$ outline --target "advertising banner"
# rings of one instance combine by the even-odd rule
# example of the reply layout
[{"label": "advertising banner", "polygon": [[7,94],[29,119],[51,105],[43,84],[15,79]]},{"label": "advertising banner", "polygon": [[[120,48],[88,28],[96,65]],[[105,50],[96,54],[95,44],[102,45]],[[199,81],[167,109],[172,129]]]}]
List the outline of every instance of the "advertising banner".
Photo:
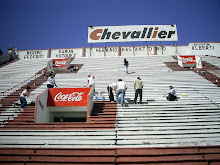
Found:
[{"label": "advertising banner", "polygon": [[206,43],[200,42],[202,43],[189,43],[189,50],[191,50],[192,54],[199,55],[209,55],[218,56],[219,58],[220,54],[219,56],[220,48],[220,43]]},{"label": "advertising banner", "polygon": [[195,55],[184,55],[186,56],[181,56],[179,57],[183,59],[182,60],[183,64],[196,64],[196,59]]},{"label": "advertising banner", "polygon": [[78,48],[74,49],[73,48],[71,49],[51,49],[51,58],[56,59],[70,58],[73,57],[81,57],[82,55],[82,49],[80,48],[76,49]]},{"label": "advertising banner", "polygon": [[53,59],[53,67],[66,67],[67,66],[67,62],[68,58],[64,59]]},{"label": "advertising banner", "polygon": [[176,57],[178,58],[178,65],[182,67],[195,67],[199,69],[200,68],[202,68],[202,62],[200,57],[195,55],[186,55],[184,56],[180,56]]},{"label": "advertising banner", "polygon": [[20,50],[22,51],[18,51],[19,55],[19,59],[43,59],[47,58],[48,52],[48,50]]},{"label": "advertising banner", "polygon": [[87,106],[87,96],[89,93],[91,88],[50,88],[48,92],[48,97],[47,106],[63,107],[78,106]]},{"label": "advertising banner", "polygon": [[120,26],[106,26],[92,27],[88,27],[88,43],[92,43],[111,42],[123,42],[144,41],[178,41],[177,30],[176,25],[172,24],[174,25],[140,25]]}]

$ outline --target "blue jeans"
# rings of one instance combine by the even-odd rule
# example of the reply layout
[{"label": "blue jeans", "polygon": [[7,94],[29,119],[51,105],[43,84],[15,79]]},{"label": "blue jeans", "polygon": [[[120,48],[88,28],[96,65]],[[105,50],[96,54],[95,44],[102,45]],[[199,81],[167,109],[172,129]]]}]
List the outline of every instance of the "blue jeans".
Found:
[{"label": "blue jeans", "polygon": [[124,106],[124,101],[125,93],[125,89],[118,89],[116,93],[116,102],[119,103],[118,98],[118,97],[121,93],[121,106]]},{"label": "blue jeans", "polygon": [[25,98],[24,97],[20,97],[20,99],[21,107],[19,108],[24,108],[27,104],[27,102]]}]

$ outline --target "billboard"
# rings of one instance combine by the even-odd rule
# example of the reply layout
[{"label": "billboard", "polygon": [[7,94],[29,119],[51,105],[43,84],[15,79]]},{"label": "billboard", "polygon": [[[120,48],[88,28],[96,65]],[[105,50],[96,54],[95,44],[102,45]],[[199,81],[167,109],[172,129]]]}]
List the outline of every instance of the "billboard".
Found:
[{"label": "billboard", "polygon": [[51,58],[56,59],[70,58],[73,57],[81,57],[82,55],[82,49],[78,48],[80,49],[75,48],[72,48],[68,49],[51,49]]},{"label": "billboard", "polygon": [[49,90],[48,97],[47,106],[63,107],[70,106],[87,106],[87,102],[88,100],[87,96],[89,93],[91,88],[50,88]]},{"label": "billboard", "polygon": [[174,25],[140,25],[120,26],[104,26],[92,27],[88,27],[88,43],[92,43],[111,42],[122,42],[143,41],[178,41],[177,30],[176,25],[172,24]]},{"label": "billboard", "polygon": [[18,51],[19,53],[19,59],[35,59],[33,60],[38,59],[43,59],[47,58],[48,52],[48,50],[22,50]]}]

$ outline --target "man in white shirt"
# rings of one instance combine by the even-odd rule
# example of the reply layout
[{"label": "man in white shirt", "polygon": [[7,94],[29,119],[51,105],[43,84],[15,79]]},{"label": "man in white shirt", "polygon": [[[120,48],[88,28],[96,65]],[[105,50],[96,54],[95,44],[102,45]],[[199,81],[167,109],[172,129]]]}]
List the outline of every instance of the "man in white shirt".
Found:
[{"label": "man in white shirt", "polygon": [[94,76],[91,76],[91,74],[88,74],[88,86],[91,87],[95,87],[95,83]]},{"label": "man in white shirt", "polygon": [[125,82],[121,79],[119,79],[117,84],[116,85],[116,90],[117,88],[116,95],[116,99],[117,105],[119,103],[118,98],[118,97],[121,93],[121,107],[124,107],[124,102],[125,92],[127,89],[127,83]]},{"label": "man in white shirt", "polygon": [[95,93],[95,81],[94,76],[91,76],[90,72],[88,75],[88,85],[87,83],[88,87],[93,87]]},{"label": "man in white shirt", "polygon": [[55,75],[51,73],[49,78],[47,80],[47,87],[49,88],[53,88],[55,84],[56,88],[57,86],[55,82]]},{"label": "man in white shirt", "polygon": [[113,84],[109,84],[107,88],[109,97],[109,100],[112,102],[114,102],[114,97],[113,90],[115,90],[116,84],[117,83],[111,83]]},{"label": "man in white shirt", "polygon": [[169,86],[170,91],[168,93],[167,100],[171,101],[175,101],[177,98],[176,92],[174,88],[172,87],[174,86]]},{"label": "man in white shirt", "polygon": [[21,106],[20,105],[19,110],[22,110],[27,104],[26,95],[27,97],[30,93],[31,87],[30,86],[26,86],[28,87],[22,92],[20,96],[20,100]]}]

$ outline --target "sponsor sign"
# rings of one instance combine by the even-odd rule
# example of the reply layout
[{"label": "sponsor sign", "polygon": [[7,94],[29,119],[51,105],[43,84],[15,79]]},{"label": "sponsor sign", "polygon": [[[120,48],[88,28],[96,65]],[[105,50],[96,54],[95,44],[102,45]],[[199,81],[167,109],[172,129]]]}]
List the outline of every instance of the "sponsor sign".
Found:
[{"label": "sponsor sign", "polygon": [[109,26],[89,27],[88,30],[88,43],[109,42],[123,42],[142,41],[177,41],[178,39],[177,34],[177,30],[176,25],[131,25],[129,26]]},{"label": "sponsor sign", "polygon": [[47,106],[65,107],[72,106],[87,106],[87,96],[89,93],[91,88],[51,88],[53,89],[49,89],[48,93],[48,97]]},{"label": "sponsor sign", "polygon": [[25,50],[23,51],[18,51],[19,55],[19,59],[42,59],[47,58],[48,50]]},{"label": "sponsor sign", "polygon": [[52,49],[51,52],[51,58],[56,59],[70,58],[73,57],[81,57],[82,55],[82,49]]},{"label": "sponsor sign", "polygon": [[194,55],[191,55],[187,56],[180,56],[180,57],[182,60],[183,64],[196,64],[196,56]]},{"label": "sponsor sign", "polygon": [[202,62],[200,57],[195,55],[186,55],[184,56],[178,56],[178,65],[182,67],[191,67],[202,68]]},{"label": "sponsor sign", "polygon": [[67,66],[67,62],[68,58],[66,59],[53,59],[53,67],[66,67]]}]

